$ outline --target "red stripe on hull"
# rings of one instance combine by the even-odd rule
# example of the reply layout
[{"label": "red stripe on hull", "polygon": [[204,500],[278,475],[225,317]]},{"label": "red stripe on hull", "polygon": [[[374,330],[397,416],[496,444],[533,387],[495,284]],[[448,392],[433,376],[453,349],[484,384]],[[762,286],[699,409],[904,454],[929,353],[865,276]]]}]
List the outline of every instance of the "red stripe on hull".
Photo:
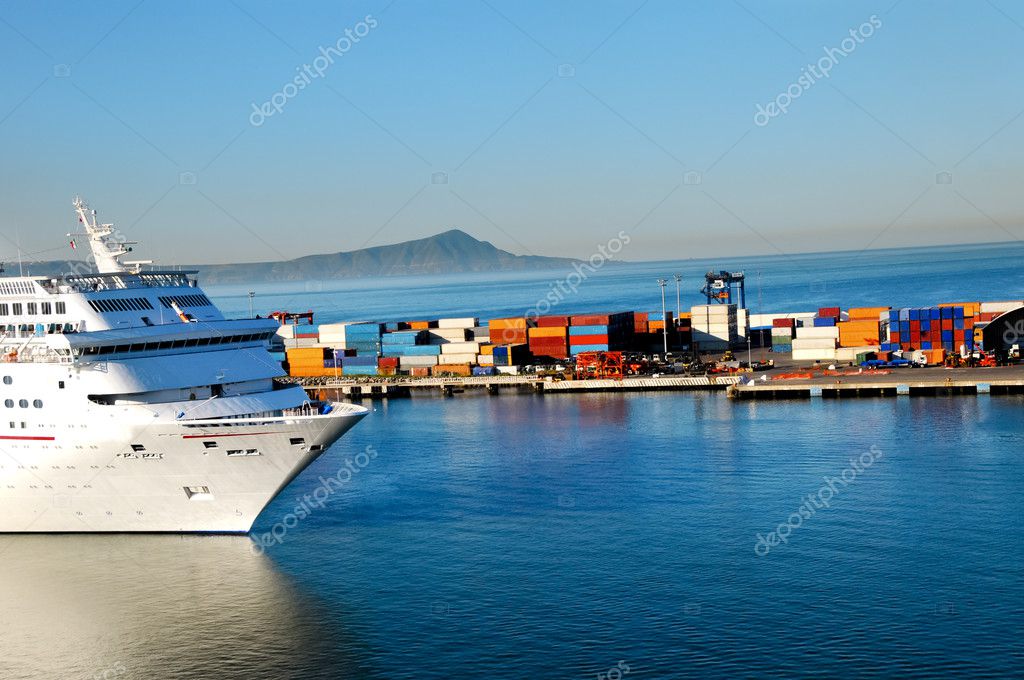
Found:
[{"label": "red stripe on hull", "polygon": [[220,434],[210,434],[188,435],[182,435],[183,439],[195,439],[200,438],[204,439],[226,437],[253,436],[280,434],[279,432],[263,432],[259,433],[242,433]]},{"label": "red stripe on hull", "polygon": [[34,436],[0,436],[0,440],[8,440],[31,441],[54,441],[56,437]]}]

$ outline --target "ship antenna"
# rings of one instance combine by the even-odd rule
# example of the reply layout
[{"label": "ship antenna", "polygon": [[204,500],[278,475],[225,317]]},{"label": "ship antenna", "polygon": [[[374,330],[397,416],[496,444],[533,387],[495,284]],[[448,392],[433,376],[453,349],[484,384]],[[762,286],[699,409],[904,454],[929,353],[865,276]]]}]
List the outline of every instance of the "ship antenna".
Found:
[{"label": "ship antenna", "polygon": [[[141,269],[141,265],[150,263],[153,261],[134,261],[122,263],[121,258],[131,252],[135,242],[125,240],[116,232],[112,223],[108,224],[98,223],[97,218],[97,211],[89,209],[87,204],[79,197],[74,197],[73,204],[79,221],[85,228],[85,234],[68,234],[68,238],[78,235],[87,237],[96,265],[98,273],[119,273],[123,272],[138,273]],[[132,265],[130,270],[125,265]]]}]

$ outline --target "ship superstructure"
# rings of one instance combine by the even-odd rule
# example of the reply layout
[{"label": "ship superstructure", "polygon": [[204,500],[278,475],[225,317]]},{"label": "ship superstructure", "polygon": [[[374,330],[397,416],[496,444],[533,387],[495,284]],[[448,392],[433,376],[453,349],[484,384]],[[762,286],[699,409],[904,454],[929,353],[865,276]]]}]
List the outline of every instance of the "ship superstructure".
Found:
[{"label": "ship superstructure", "polygon": [[98,224],[94,213],[76,198],[75,207],[86,232],[96,271],[47,276],[0,277],[0,532],[247,532],[260,511],[298,474],[366,414],[366,409],[350,404],[312,402],[302,387],[278,382],[284,371],[266,349],[279,324],[271,319],[226,319],[199,287],[193,272],[142,268],[148,261],[122,262],[131,249],[111,225]]}]

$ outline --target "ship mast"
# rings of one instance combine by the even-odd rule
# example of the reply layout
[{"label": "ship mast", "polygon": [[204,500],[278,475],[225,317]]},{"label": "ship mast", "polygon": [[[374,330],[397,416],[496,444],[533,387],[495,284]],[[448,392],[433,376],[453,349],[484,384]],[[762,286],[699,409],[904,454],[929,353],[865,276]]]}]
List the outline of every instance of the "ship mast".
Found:
[{"label": "ship mast", "polygon": [[98,273],[140,273],[142,265],[152,264],[153,260],[138,260],[121,262],[120,258],[132,251],[137,242],[124,240],[122,236],[115,232],[113,224],[98,224],[96,210],[89,209],[87,204],[79,197],[75,197],[72,201],[80,222],[84,225],[86,232],[77,234],[67,233],[67,237],[80,236],[87,236]]}]

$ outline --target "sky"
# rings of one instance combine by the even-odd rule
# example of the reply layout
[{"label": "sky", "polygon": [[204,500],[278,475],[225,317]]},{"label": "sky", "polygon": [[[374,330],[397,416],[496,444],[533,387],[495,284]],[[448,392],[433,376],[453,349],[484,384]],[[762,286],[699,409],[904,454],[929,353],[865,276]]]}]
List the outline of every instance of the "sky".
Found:
[{"label": "sky", "polygon": [[1024,5],[1009,1],[884,0],[879,2],[646,0],[551,2],[524,0],[314,2],[112,0],[108,2],[0,2],[0,259],[71,257],[65,234],[76,227],[70,200],[80,194],[128,238],[142,243],[135,253],[168,264],[273,260],[394,243],[457,228],[517,254],[587,257],[622,232],[630,237],[618,258],[636,261],[1019,240],[1024,233],[1020,195],[1024,141]]}]

